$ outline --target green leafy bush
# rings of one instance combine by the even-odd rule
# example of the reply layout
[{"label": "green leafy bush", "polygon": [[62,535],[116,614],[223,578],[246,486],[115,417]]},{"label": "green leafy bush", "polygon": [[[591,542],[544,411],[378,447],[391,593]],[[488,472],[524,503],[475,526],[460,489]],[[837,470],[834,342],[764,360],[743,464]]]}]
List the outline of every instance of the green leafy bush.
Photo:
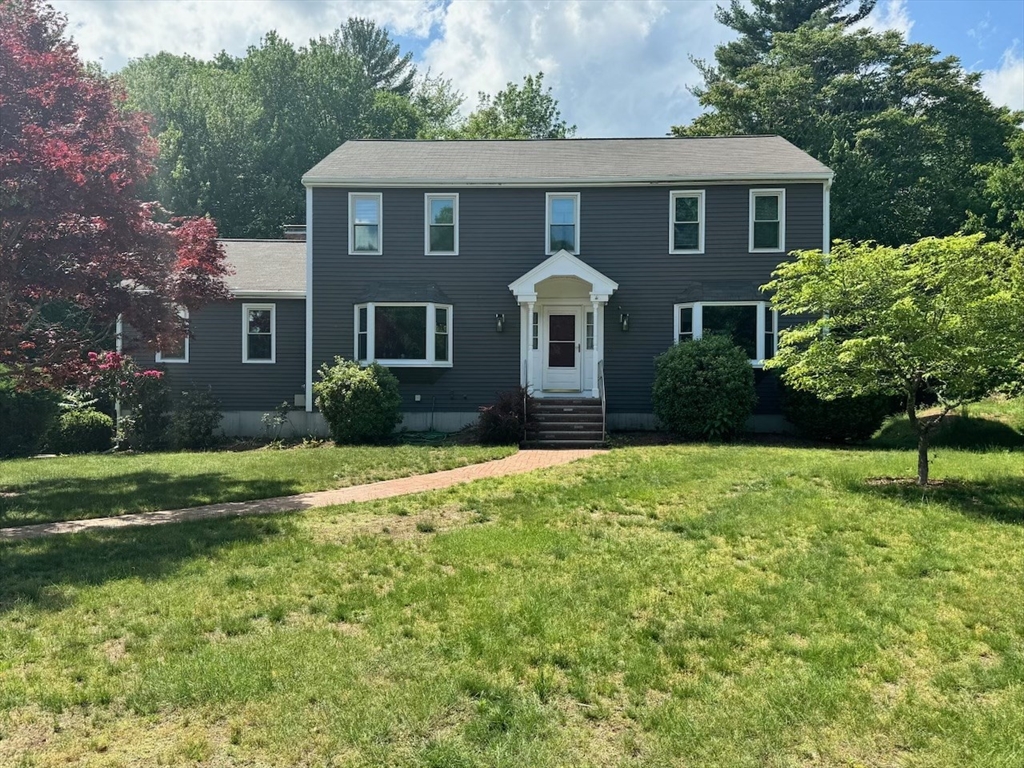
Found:
[{"label": "green leafy bush", "polygon": [[6,377],[0,368],[0,458],[9,458],[32,455],[40,450],[57,416],[58,410],[56,394],[46,391],[18,392],[11,378]]},{"label": "green leafy bush", "polygon": [[857,441],[869,439],[882,425],[885,419],[898,407],[890,395],[868,395],[822,400],[812,393],[782,386],[782,413],[803,435],[814,439],[834,442]]},{"label": "green leafy bush", "polygon": [[170,396],[162,376],[152,375],[160,372],[148,371],[137,376],[131,388],[132,394],[130,410],[123,414],[119,424],[118,435],[119,447],[145,451],[158,450],[167,446],[169,433],[170,413]]},{"label": "green leafy bush", "polygon": [[526,413],[524,406],[525,390],[521,387],[498,394],[495,404],[479,408],[478,433],[480,441],[485,444],[498,445],[506,445],[519,444],[523,439],[525,427]]},{"label": "green leafy bush", "polygon": [[314,384],[315,402],[327,422],[335,442],[341,444],[380,442],[388,438],[401,420],[401,399],[398,380],[389,370],[375,362],[364,368],[355,362],[336,357],[333,365],[323,364],[319,371],[320,380]]},{"label": "green leafy bush", "polygon": [[77,454],[84,453],[100,452],[110,449],[113,436],[114,423],[110,416],[92,409],[70,410],[63,413],[58,420],[51,437],[52,447],[59,453]]},{"label": "green leafy bush", "polygon": [[726,439],[740,431],[751,414],[756,403],[754,376],[747,354],[724,335],[711,335],[675,345],[656,359],[656,370],[652,396],[655,415],[661,426],[669,431],[688,439]]},{"label": "green leafy bush", "polygon": [[204,390],[185,390],[182,394],[171,417],[170,426],[170,436],[173,447],[190,450],[203,450],[215,446],[219,439],[216,433],[222,419],[221,404],[210,388]]}]

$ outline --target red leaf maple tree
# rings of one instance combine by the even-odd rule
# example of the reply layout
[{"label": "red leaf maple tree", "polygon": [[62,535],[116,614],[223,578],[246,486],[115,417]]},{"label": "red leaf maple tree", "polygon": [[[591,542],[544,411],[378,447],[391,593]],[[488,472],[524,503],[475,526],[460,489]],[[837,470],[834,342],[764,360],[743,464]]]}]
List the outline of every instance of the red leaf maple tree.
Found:
[{"label": "red leaf maple tree", "polygon": [[148,117],[124,109],[125,94],[114,82],[80,62],[76,45],[64,37],[66,19],[39,0],[3,0],[0,4],[0,365],[23,387],[57,387],[78,380],[89,371],[88,351],[109,342],[118,316],[132,328],[139,341],[151,347],[187,331],[176,307],[194,308],[229,295],[222,279],[227,272],[215,225],[210,219],[169,219],[158,204],[142,200],[158,147],[148,132]]}]

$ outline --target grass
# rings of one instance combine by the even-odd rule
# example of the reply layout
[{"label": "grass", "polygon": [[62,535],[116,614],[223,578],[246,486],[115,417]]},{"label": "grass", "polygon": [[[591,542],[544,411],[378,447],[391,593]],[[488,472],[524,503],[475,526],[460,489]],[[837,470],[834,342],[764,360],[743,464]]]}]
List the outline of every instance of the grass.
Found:
[{"label": "grass", "polygon": [[[1001,398],[992,398],[969,406],[960,411],[949,414],[930,442],[937,448],[952,448],[974,451],[984,451],[994,448],[1019,450],[1024,449],[1024,398],[1009,400]],[[916,450],[917,437],[904,414],[889,418],[871,442],[876,448]],[[925,411],[928,415],[938,411]]]},{"label": "grass", "polygon": [[381,447],[327,447],[229,452],[99,455],[0,461],[0,527],[196,506],[204,504],[265,498],[335,488],[458,467],[506,456],[516,449],[503,447],[453,446],[442,447],[401,445]]},{"label": "grass", "polygon": [[1024,755],[1024,469],[1018,453],[937,451],[933,474],[950,482],[928,491],[866,483],[872,477],[912,474],[913,453],[736,446],[633,447],[534,474],[479,482],[433,493],[287,516],[100,532],[0,546],[0,764],[13,765],[604,766],[1020,766]]}]

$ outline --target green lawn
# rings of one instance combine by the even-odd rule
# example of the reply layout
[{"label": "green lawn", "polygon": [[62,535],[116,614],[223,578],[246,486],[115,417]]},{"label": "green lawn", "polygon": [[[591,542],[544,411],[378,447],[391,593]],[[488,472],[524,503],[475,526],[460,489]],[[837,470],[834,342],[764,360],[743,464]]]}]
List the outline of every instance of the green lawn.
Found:
[{"label": "green lawn", "polygon": [[272,518],[251,518],[86,534],[0,546],[0,765],[416,766],[965,766],[1018,768],[1024,761],[1024,469],[1020,453],[938,451],[932,475],[949,482],[928,492],[869,479],[912,474],[916,458],[909,452],[748,447],[673,446],[626,449],[530,475],[483,481],[435,493]]},{"label": "green lawn", "polygon": [[509,455],[515,448],[466,446],[439,447],[400,445],[377,447],[327,447],[213,452],[100,455],[0,461],[0,527],[195,506],[209,503],[258,499],[341,487],[464,466]]}]

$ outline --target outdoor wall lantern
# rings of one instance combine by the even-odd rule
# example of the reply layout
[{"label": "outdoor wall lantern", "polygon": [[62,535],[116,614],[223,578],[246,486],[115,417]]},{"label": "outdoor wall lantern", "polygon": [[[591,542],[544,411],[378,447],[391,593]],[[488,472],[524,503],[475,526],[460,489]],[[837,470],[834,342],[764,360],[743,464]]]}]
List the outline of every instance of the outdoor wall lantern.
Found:
[{"label": "outdoor wall lantern", "polygon": [[[627,313],[620,313],[619,321],[620,323],[621,329],[624,333],[629,330],[629,323],[630,315]],[[621,312],[621,306],[620,309]]]},{"label": "outdoor wall lantern", "polygon": [[495,315],[496,325],[496,331],[499,333],[503,332],[505,321],[505,315],[502,313],[498,313]]}]

